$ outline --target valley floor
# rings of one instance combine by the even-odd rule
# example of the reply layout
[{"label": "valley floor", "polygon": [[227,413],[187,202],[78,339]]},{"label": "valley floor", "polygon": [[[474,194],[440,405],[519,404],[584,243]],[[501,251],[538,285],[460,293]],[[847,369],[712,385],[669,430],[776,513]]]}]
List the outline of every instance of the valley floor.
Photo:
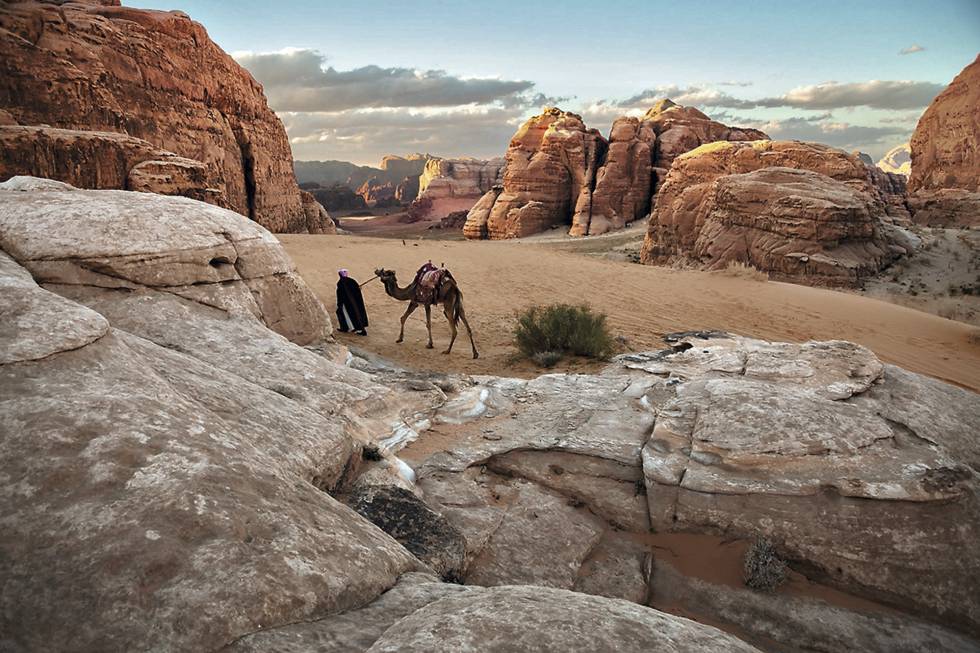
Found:
[{"label": "valley floor", "polygon": [[[868,346],[883,360],[980,392],[980,338],[976,327],[859,295],[788,284],[730,277],[724,274],[667,269],[583,255],[560,239],[495,242],[467,242],[285,234],[278,236],[302,275],[331,313],[335,310],[336,269],[344,267],[361,283],[370,280],[376,267],[395,269],[403,286],[411,282],[415,270],[428,259],[451,269],[464,295],[464,304],[482,357],[472,361],[468,341],[462,330],[450,357],[440,353],[448,343],[448,327],[441,311],[433,311],[432,325],[435,349],[427,350],[424,313],[420,308],[406,323],[404,344],[396,344],[400,316],[407,305],[386,296],[379,281],[371,281],[363,289],[371,323],[367,337],[337,333],[341,341],[373,352],[413,369],[529,377],[543,370],[514,356],[512,336],[515,312],[530,305],[558,302],[587,304],[607,314],[613,334],[625,339],[624,351],[660,349],[664,333],[698,329],[716,329],[759,338],[788,341],[846,339]],[[553,371],[593,371],[602,366],[582,361],[561,362]]]}]

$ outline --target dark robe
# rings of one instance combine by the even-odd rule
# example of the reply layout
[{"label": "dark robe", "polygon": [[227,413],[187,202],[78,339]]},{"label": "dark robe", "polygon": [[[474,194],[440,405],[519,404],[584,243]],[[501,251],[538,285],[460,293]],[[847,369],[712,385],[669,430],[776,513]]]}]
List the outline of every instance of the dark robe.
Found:
[{"label": "dark robe", "polygon": [[[364,329],[368,326],[368,319],[359,284],[351,277],[341,277],[337,284],[337,317],[341,331],[358,331]],[[350,324],[345,317],[345,310],[350,319]]]}]

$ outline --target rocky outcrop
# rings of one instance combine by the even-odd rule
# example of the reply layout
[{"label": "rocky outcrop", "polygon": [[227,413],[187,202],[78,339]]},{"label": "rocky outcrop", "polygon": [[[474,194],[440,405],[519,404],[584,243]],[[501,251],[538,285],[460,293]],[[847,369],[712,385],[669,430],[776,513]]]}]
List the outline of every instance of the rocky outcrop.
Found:
[{"label": "rocky outcrop", "polygon": [[904,143],[889,150],[876,164],[878,168],[887,173],[892,173],[904,176],[909,177],[911,173],[911,152],[909,143]]},{"label": "rocky outcrop", "polygon": [[221,206],[227,204],[222,190],[216,187],[220,182],[212,178],[206,166],[199,161],[180,157],[155,147],[151,143],[116,132],[103,132],[23,126],[0,126],[0,181],[16,176],[30,176],[60,180],[77,187],[95,189],[121,189],[189,197]]},{"label": "rocky outcrop", "polygon": [[315,187],[309,188],[309,191],[324,208],[329,211],[365,209],[367,205],[363,198],[344,184],[335,184],[327,188]]},{"label": "rocky outcrop", "polygon": [[419,191],[420,180],[419,176],[405,176],[402,180],[396,187],[395,194],[395,198],[399,203],[404,204],[410,203],[417,198]]},{"label": "rocky outcrop", "polygon": [[704,144],[719,141],[746,141],[765,140],[769,138],[765,133],[755,129],[730,127],[711,119],[696,108],[680,106],[668,99],[659,100],[644,116],[642,121],[648,124],[657,136],[652,165],[656,169],[668,170],[677,157]]},{"label": "rocky outcrop", "polygon": [[980,113],[976,110],[980,101],[980,54],[977,59],[963,70],[933,101],[920,118],[910,142],[912,168],[908,186],[911,194],[909,204],[915,222],[925,225],[952,227],[967,227],[980,226]]},{"label": "rocky outcrop", "polygon": [[[492,190],[473,207],[464,232],[469,238],[478,233],[490,239],[516,238],[532,234],[569,222],[574,208],[581,194],[589,194],[596,171],[604,156],[607,141],[596,130],[587,128],[578,115],[549,107],[542,114],[532,117],[522,125],[512,139],[505,157],[506,161],[501,191]],[[487,211],[484,201],[490,193],[496,195]]]},{"label": "rocky outcrop", "polygon": [[396,198],[396,186],[390,182],[384,182],[378,177],[371,177],[360,186],[355,192],[362,197],[367,205],[378,208],[396,205],[398,201]]},{"label": "rocky outcrop", "polygon": [[502,183],[492,188],[473,208],[464,233],[470,238],[515,238],[535,233],[555,226],[568,224],[571,236],[597,235],[618,228],[648,213],[658,178],[662,178],[675,157],[706,142],[717,140],[753,140],[767,137],[757,130],[731,128],[714,121],[693,108],[679,106],[668,100],[662,100],[642,118],[624,117],[614,121],[608,142],[594,129],[587,129],[580,116],[552,108],[526,122],[512,139],[506,156]]},{"label": "rocky outcrop", "polygon": [[309,234],[337,234],[336,225],[325,208],[316,198],[313,194],[304,190],[300,190],[301,197],[306,218],[306,228]]},{"label": "rocky outcrop", "polygon": [[606,158],[597,173],[594,190],[590,193],[582,193],[576,205],[569,234],[574,236],[595,235],[623,227],[628,223],[648,214],[652,187],[652,158],[656,135],[647,121],[631,117],[625,117],[616,120],[612,126]]},{"label": "rocky outcrop", "polygon": [[748,264],[779,278],[803,283],[854,285],[906,251],[892,243],[882,222],[884,203],[867,166],[854,155],[822,145],[789,141],[757,141],[749,143],[721,142],[705,145],[676,159],[658,196],[641,252],[641,262],[657,264],[687,263],[706,269],[723,269],[733,262]]},{"label": "rocky outcrop", "polygon": [[[432,420],[436,447],[422,440],[415,473],[426,500],[462,532],[468,544],[465,583],[492,586],[530,583],[673,607],[733,629],[770,650],[833,649],[833,641],[863,641],[868,651],[915,650],[917,642],[932,642],[940,650],[969,650],[969,639],[949,628],[980,634],[980,603],[974,595],[980,553],[961,557],[978,527],[975,425],[980,419],[980,400],[975,394],[883,364],[868,349],[846,342],[772,343],[719,334],[692,333],[672,338],[673,346],[662,352],[622,356],[600,376],[550,375],[531,380],[487,379],[438,408]],[[769,597],[741,588],[741,555],[724,553],[761,537],[768,538],[792,567],[790,587]]]},{"label": "rocky outcrop", "polygon": [[932,102],[919,120],[910,142],[911,162],[910,191],[952,189],[980,192],[980,114],[976,109],[980,102],[980,54]]},{"label": "rocky outcrop", "polygon": [[[20,125],[42,125],[79,132],[114,132],[147,142],[155,148],[198,163],[182,163],[176,171],[165,172],[162,187],[171,190],[187,182],[186,174],[199,163],[206,183],[203,194],[186,194],[218,203],[246,215],[275,232],[305,231],[306,217],[292,171],[290,148],[282,124],[268,106],[259,83],[209,39],[205,29],[181,12],[152,11],[118,6],[118,2],[89,2],[67,3],[20,2],[6,4],[0,18],[0,106]],[[12,169],[5,174],[36,174],[43,168],[48,176],[82,186],[105,189],[109,183],[101,177],[88,184],[97,171],[112,169],[114,178],[126,182],[117,172],[123,162],[139,164],[145,147],[125,139],[95,144],[92,137],[35,133],[40,143],[42,160]],[[4,147],[0,159],[10,166]],[[160,179],[160,165],[150,176]],[[122,182],[114,188],[131,188]]]},{"label": "rocky outcrop", "polygon": [[914,223],[926,226],[945,228],[970,228],[980,226],[980,192],[971,192],[966,190],[950,188],[935,190],[921,190],[910,195],[907,201]]},{"label": "rocky outcrop", "polygon": [[[418,550],[435,565],[458,565],[462,551],[452,521],[421,504],[409,469],[389,452],[444,405],[444,416],[459,415],[474,382],[391,370],[360,371],[341,363],[348,356],[328,339],[326,313],[295,273],[274,236],[236,213],[188,199],[130,192],[78,190],[50,180],[16,178],[0,186],[0,405],[0,450],[4,460],[0,493],[0,575],[0,643],[5,650],[432,650],[435,635],[444,649],[502,651],[542,645],[550,649],[615,647],[620,650],[751,651],[752,647],[713,628],[633,603],[544,587],[479,588],[439,582],[411,551],[334,497],[342,495],[394,533],[406,528],[425,538]],[[422,517],[441,530],[418,530]]]},{"label": "rocky outcrop", "polygon": [[262,227],[227,210],[186,199],[145,193],[78,190],[59,182],[17,177],[0,184],[0,247],[27,269],[38,283],[115,290],[137,296],[147,288],[222,311],[242,319],[255,320],[291,340],[305,345],[320,342],[332,332],[322,305],[303,282],[277,240]]},{"label": "rocky outcrop", "polygon": [[501,177],[505,162],[503,158],[484,160],[469,158],[447,159],[431,158],[427,163],[419,179],[419,197],[429,197],[434,200],[448,198],[477,199],[502,181]]}]

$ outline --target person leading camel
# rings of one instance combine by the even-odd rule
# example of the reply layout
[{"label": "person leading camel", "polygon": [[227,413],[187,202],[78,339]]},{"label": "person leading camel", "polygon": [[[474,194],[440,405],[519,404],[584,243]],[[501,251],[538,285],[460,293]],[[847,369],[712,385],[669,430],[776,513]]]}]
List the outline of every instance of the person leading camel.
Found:
[{"label": "person leading camel", "polygon": [[431,305],[441,305],[449,324],[451,335],[449,345],[443,354],[450,354],[457,335],[457,324],[462,321],[466,329],[471,343],[473,358],[477,359],[479,355],[463,308],[462,294],[450,272],[444,268],[435,268],[430,261],[419,269],[413,282],[408,287],[399,288],[395,271],[382,268],[375,270],[376,276],[381,279],[387,294],[397,300],[409,302],[409,306],[401,318],[401,329],[396,343],[403,343],[405,321],[421,304],[425,308],[428,339],[427,348],[433,348],[431,328]]},{"label": "person leading camel", "polygon": [[337,315],[339,326],[339,331],[344,332],[353,331],[363,336],[367,335],[366,330],[368,319],[360,287],[356,280],[350,277],[348,270],[342,269],[338,271],[339,278],[337,285]]}]

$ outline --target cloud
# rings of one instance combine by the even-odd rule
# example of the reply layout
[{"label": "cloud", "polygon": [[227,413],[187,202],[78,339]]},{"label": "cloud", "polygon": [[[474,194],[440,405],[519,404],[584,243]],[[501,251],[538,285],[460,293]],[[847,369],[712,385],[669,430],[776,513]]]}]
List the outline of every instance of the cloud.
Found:
[{"label": "cloud", "polygon": [[928,82],[906,81],[885,81],[873,80],[866,82],[841,84],[833,82],[795,88],[782,96],[774,98],[764,98],[755,102],[755,106],[764,107],[788,107],[808,109],[833,109],[864,106],[875,109],[898,110],[926,107],[936,95],[944,88],[943,84]]},{"label": "cloud", "polygon": [[905,55],[912,54],[924,51],[926,49],[918,44],[914,44],[910,46],[902,49],[897,53],[900,55]]},{"label": "cloud", "polygon": [[294,157],[300,160],[333,158],[375,165],[384,154],[421,151],[444,156],[465,155],[486,158],[503,155],[514,132],[524,119],[525,109],[494,106],[468,107],[433,109],[362,109],[338,112],[305,112],[280,114],[289,135]]},{"label": "cloud", "polygon": [[911,136],[914,126],[900,125],[885,125],[869,126],[852,124],[834,119],[830,114],[817,117],[807,116],[797,116],[784,119],[760,120],[732,117],[732,122],[741,126],[752,127],[766,132],[771,138],[781,140],[796,140],[818,142],[850,151],[857,150],[869,153],[875,159],[879,158],[896,143],[907,139]]},{"label": "cloud", "polygon": [[756,99],[742,99],[710,87],[665,85],[647,89],[629,98],[614,103],[617,107],[628,108],[650,105],[658,99],[668,97],[682,105],[738,109],[787,107],[800,109],[829,110],[861,106],[874,109],[901,110],[923,108],[944,88],[944,84],[916,81],[872,81],[852,83],[827,82],[795,88],[783,95]]},{"label": "cloud", "polygon": [[514,102],[534,87],[531,81],[457,77],[440,70],[425,70],[371,65],[341,72],[326,64],[326,57],[317,51],[308,49],[287,49],[279,52],[264,53],[240,52],[233,56],[263,85],[271,106],[278,111],[341,111],[351,109],[389,107],[443,107],[490,103],[496,101]]}]

